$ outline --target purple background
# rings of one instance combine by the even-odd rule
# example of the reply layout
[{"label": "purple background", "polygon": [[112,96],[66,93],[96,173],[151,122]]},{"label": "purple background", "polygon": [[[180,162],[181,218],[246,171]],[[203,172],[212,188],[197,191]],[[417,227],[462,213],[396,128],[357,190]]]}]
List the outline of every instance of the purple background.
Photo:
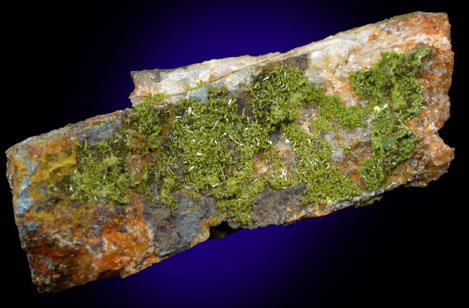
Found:
[{"label": "purple background", "polygon": [[[27,260],[21,249],[13,216],[10,193],[5,178],[2,184],[4,194],[2,212],[5,245],[2,250],[8,270],[2,280],[8,284],[6,292],[18,304],[24,303],[52,307],[280,307],[382,306],[386,304],[447,304],[460,296],[459,275],[462,265],[462,225],[457,220],[462,217],[457,184],[463,163],[456,158],[447,175],[423,189],[403,188],[386,194],[383,200],[373,206],[359,209],[349,208],[324,217],[302,221],[286,226],[275,226],[249,231],[241,231],[221,240],[208,241],[125,279],[115,277],[94,282],[56,294],[38,294],[31,282]],[[14,95],[8,115],[14,120],[2,138],[2,150],[25,139],[96,115],[130,107],[128,96],[133,89],[129,71],[158,68],[174,68],[207,60],[248,54],[253,56],[277,51],[284,52],[345,30],[417,10],[449,13],[456,60],[461,43],[462,21],[457,15],[458,8],[447,1],[436,5],[426,1],[422,4],[390,0],[393,5],[376,1],[291,1],[237,1],[231,5],[223,2],[136,1],[105,3],[66,2],[52,7],[20,5],[11,11],[14,29],[26,23],[26,28],[7,33],[8,48],[19,60],[5,60],[9,68],[5,73],[9,83],[21,86],[19,90],[6,89]],[[450,94],[452,101],[452,118],[440,132],[448,145],[458,148],[457,157],[463,157],[462,140],[457,138],[463,101],[457,99],[458,87],[461,83],[460,71],[456,69]]]}]

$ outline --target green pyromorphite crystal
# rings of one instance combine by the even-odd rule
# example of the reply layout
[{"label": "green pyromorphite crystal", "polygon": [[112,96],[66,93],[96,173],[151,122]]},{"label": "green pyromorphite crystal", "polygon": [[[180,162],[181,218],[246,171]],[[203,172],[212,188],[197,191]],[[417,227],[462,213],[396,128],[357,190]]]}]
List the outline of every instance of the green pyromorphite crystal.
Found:
[{"label": "green pyromorphite crystal", "polygon": [[[141,105],[123,111],[121,125],[115,127],[116,132],[106,140],[90,145],[86,139],[77,145],[77,168],[70,174],[64,176],[52,186],[52,190],[63,197],[90,202],[99,201],[128,202],[130,192],[138,193],[155,202],[161,202],[173,209],[177,204],[174,192],[184,190],[196,201],[202,192],[216,198],[218,210],[234,221],[246,226],[250,225],[253,202],[259,194],[269,189],[278,190],[305,184],[303,203],[307,205],[328,205],[351,200],[362,192],[358,185],[340,172],[339,168],[330,163],[332,151],[328,143],[299,125],[300,108],[316,108],[318,118],[309,121],[318,132],[328,132],[334,127],[353,129],[364,126],[363,118],[371,114],[375,118],[371,135],[373,156],[363,161],[360,174],[365,185],[370,191],[379,189],[394,168],[408,157],[415,147],[416,138],[403,123],[418,114],[422,100],[422,87],[416,78],[424,59],[431,54],[431,48],[416,49],[406,54],[382,53],[382,59],[372,69],[351,74],[350,84],[359,97],[369,102],[363,109],[357,106],[345,107],[337,96],[326,95],[324,91],[309,84],[297,67],[281,66],[260,73],[247,88],[248,99],[237,99],[225,89],[218,90],[209,87],[207,101],[201,102],[187,98],[176,105],[160,105],[164,95],[150,96]],[[280,135],[288,141],[294,157],[289,163],[274,147]],[[264,160],[268,168],[264,173],[255,174],[254,169],[255,160]]]},{"label": "green pyromorphite crystal", "polygon": [[420,115],[420,107],[423,101],[422,91],[423,87],[416,78],[422,68],[424,60],[432,54],[432,48],[425,47],[402,54],[392,53],[382,53],[382,59],[369,70],[353,72],[349,78],[351,87],[356,92],[360,99],[369,101],[363,113],[370,114],[374,117],[374,126],[371,132],[371,139],[373,156],[363,162],[360,172],[362,178],[367,188],[372,191],[380,189],[396,166],[405,161],[414,150],[416,145],[416,136],[403,124],[410,119]]}]

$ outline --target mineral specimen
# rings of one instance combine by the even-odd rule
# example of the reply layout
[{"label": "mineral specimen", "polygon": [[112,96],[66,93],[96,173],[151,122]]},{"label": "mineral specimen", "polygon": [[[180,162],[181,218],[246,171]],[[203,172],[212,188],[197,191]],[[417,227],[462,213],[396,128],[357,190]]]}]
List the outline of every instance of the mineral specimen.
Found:
[{"label": "mineral specimen", "polygon": [[424,186],[447,171],[454,151],[439,138],[438,131],[449,117],[449,99],[447,94],[451,83],[453,59],[450,42],[450,27],[446,14],[417,12],[348,31],[282,54],[275,53],[257,57],[246,56],[205,62],[178,69],[131,72],[136,87],[130,98],[135,107],[89,119],[21,142],[7,150],[7,174],[12,191],[15,217],[22,246],[28,257],[32,278],[39,291],[59,291],[94,280],[115,275],[125,277],[208,239],[225,235],[217,225],[229,230],[291,223],[301,219],[324,215],[348,206],[370,204],[385,192],[402,185]]}]

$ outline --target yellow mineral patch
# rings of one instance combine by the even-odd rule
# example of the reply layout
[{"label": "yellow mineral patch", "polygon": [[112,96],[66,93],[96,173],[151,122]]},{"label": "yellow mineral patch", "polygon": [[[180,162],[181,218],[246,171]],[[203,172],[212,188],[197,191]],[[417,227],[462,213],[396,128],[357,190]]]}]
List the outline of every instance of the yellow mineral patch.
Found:
[{"label": "yellow mineral patch", "polygon": [[56,219],[56,215],[53,213],[44,210],[42,211],[37,211],[39,212],[34,211],[30,211],[25,214],[25,217],[27,221],[32,222],[39,224],[47,224],[54,221]]},{"label": "yellow mineral patch", "polygon": [[38,167],[37,167],[33,176],[31,176],[31,183],[35,184],[55,182],[57,178],[59,178],[64,175],[68,174],[74,170],[77,164],[75,142],[72,142],[66,135],[52,139],[41,147],[42,151],[37,159],[39,163]]}]

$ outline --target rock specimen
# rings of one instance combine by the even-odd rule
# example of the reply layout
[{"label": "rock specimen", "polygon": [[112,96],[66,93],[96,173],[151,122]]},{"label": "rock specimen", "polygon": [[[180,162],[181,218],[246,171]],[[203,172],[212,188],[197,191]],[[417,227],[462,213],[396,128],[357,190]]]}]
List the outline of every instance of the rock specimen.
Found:
[{"label": "rock specimen", "polygon": [[275,53],[257,57],[243,57],[209,61],[178,69],[131,72],[136,87],[130,97],[135,107],[89,119],[21,142],[7,150],[8,165],[7,174],[12,191],[15,217],[22,246],[28,257],[32,278],[39,291],[59,291],[94,280],[115,275],[128,276],[212,237],[223,237],[226,231],[294,222],[301,219],[324,215],[351,205],[363,205],[371,203],[387,191],[402,185],[423,186],[445,174],[454,152],[439,138],[438,131],[449,117],[450,102],[447,94],[451,83],[453,59],[450,42],[450,27],[446,14],[418,12],[350,30],[283,54]]}]

